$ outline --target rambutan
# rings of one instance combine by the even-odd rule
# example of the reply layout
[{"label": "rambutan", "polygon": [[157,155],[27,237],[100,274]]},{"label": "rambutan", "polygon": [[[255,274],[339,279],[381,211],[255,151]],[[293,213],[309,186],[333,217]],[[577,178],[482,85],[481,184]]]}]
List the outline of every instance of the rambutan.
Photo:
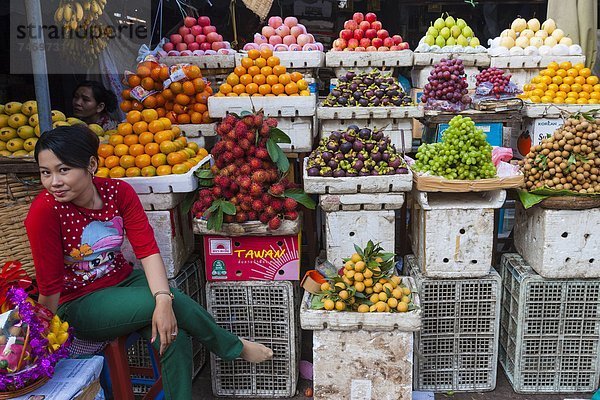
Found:
[{"label": "rambutan", "polygon": [[248,149],[246,153],[248,157],[254,157],[256,151],[256,147],[253,145],[251,145],[249,149]]},{"label": "rambutan", "polygon": [[220,157],[215,160],[215,165],[220,169],[224,168],[227,165],[225,161],[222,157]]},{"label": "rambutan", "polygon": [[225,215],[224,218],[224,222],[227,223],[233,223],[235,221],[234,216],[230,215]]},{"label": "rambutan", "polygon": [[245,154],[244,150],[240,147],[234,147],[234,148],[232,152],[235,158],[238,159],[243,158]]},{"label": "rambutan", "polygon": [[268,205],[264,210],[264,213],[267,217],[269,219],[273,218],[277,213],[272,206]]},{"label": "rambutan", "polygon": [[263,190],[262,186],[258,183],[254,182],[255,183],[252,183],[249,191],[251,196],[256,197],[262,195],[263,191]]},{"label": "rambutan", "polygon": [[247,127],[252,127],[254,124],[254,117],[252,116],[247,116],[243,118],[242,121]]},{"label": "rambutan", "polygon": [[286,211],[294,211],[297,209],[298,205],[297,201],[294,199],[290,198],[286,198],[284,201],[284,207]]},{"label": "rambutan", "polygon": [[236,130],[232,130],[230,131],[224,135],[224,139],[225,138],[229,140],[233,141],[237,139],[237,135],[235,131]]},{"label": "rambutan", "polygon": [[252,202],[252,210],[254,210],[258,212],[262,211],[264,207],[264,205],[262,201],[257,199]]},{"label": "rambutan", "polygon": [[230,185],[229,189],[233,192],[236,193],[239,191],[239,185],[237,183],[233,182]]},{"label": "rambutan", "polygon": [[253,121],[253,125],[256,127],[261,127],[263,123],[264,117],[262,113],[256,113],[258,114],[254,115]]},{"label": "rambutan", "polygon": [[219,141],[214,145],[212,150],[211,153],[213,156],[217,156],[221,154],[224,150],[225,152],[225,142],[223,141]]},{"label": "rambutan", "polygon": [[273,208],[276,212],[280,212],[283,211],[284,207],[284,201],[280,199],[276,199],[274,198],[270,203]]},{"label": "rambutan", "polygon": [[260,147],[256,149],[255,156],[260,159],[263,160],[269,159],[269,157],[270,157],[266,148],[260,148]]},{"label": "rambutan", "polygon": [[212,193],[214,197],[218,198],[221,197],[223,191],[222,190],[220,186],[214,186],[212,189]]},{"label": "rambutan", "polygon": [[247,150],[251,147],[251,143],[248,139],[244,138],[239,140],[238,145],[241,149],[246,150]]},{"label": "rambutan", "polygon": [[248,164],[244,164],[244,165],[240,167],[240,173],[243,175],[247,175],[251,174],[252,170],[251,166]]},{"label": "rambutan", "polygon": [[255,211],[251,211],[249,212],[248,213],[248,221],[254,221],[258,219],[258,213]]},{"label": "rambutan", "polygon": [[267,171],[267,173],[268,177],[267,182],[275,182],[277,181],[279,176],[277,170],[274,167]]},{"label": "rambutan", "polygon": [[268,226],[270,230],[276,230],[280,228],[282,223],[282,222],[280,218],[276,216],[277,217],[272,218],[268,223]]},{"label": "rambutan", "polygon": [[233,161],[234,163],[235,158],[232,152],[227,151],[223,153],[223,160],[227,165],[232,163]]},{"label": "rambutan", "polygon": [[263,183],[266,181],[267,177],[267,175],[265,171],[260,169],[253,172],[252,176],[252,180],[255,182]]},{"label": "rambutan", "polygon": [[255,130],[254,129],[250,130],[249,130],[244,138],[251,142],[254,142],[256,138],[255,135]]},{"label": "rambutan", "polygon": [[232,126],[239,120],[232,114],[227,114],[225,118],[223,119],[222,124],[228,124]]},{"label": "rambutan", "polygon": [[277,120],[274,118],[270,117],[265,120],[265,123],[270,127],[277,127]]},{"label": "rambutan", "polygon": [[282,196],[284,193],[285,189],[284,185],[280,183],[276,183],[270,187],[270,193],[275,196]]},{"label": "rambutan", "polygon": [[251,158],[248,165],[249,165],[252,171],[256,171],[260,169],[262,166],[262,162],[260,159],[256,158]]},{"label": "rambutan", "polygon": [[270,218],[269,217],[266,213],[261,213],[258,217],[259,221],[264,224],[267,224]]},{"label": "rambutan", "polygon": [[228,189],[223,191],[223,197],[226,199],[230,199],[235,196],[235,193]]},{"label": "rambutan", "polygon": [[233,150],[236,146],[234,141],[226,139],[224,142],[224,147],[227,151],[232,152]]},{"label": "rambutan", "polygon": [[284,214],[284,218],[287,220],[296,220],[298,217],[298,212],[296,211],[289,211]]},{"label": "rambutan", "polygon": [[244,165],[245,163],[245,162],[244,158],[237,158],[236,160],[235,158],[234,164],[235,166],[240,167]]},{"label": "rambutan", "polygon": [[271,196],[267,193],[263,193],[261,197],[261,202],[262,200],[263,204],[269,204],[273,197]]},{"label": "rambutan", "polygon": [[235,221],[239,223],[243,223],[247,221],[248,219],[248,217],[246,213],[242,212],[240,213],[235,215]]},{"label": "rambutan", "polygon": [[227,123],[223,122],[217,126],[217,134],[220,134],[218,135],[223,136],[232,130],[232,124]]},{"label": "rambutan", "polygon": [[[241,189],[248,190],[250,187],[252,183],[251,179],[250,177],[246,175],[241,175],[243,176],[238,177],[237,182]],[[241,167],[244,168],[244,167],[245,166]]]},{"label": "rambutan", "polygon": [[252,205],[253,204],[244,202],[240,204],[242,210],[247,211],[251,211],[252,209]]}]

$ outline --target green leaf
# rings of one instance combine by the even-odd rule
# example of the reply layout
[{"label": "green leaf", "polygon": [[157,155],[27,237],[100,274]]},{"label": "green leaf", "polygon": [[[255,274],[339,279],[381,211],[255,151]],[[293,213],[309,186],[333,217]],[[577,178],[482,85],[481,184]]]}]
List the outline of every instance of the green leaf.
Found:
[{"label": "green leaf", "polygon": [[215,230],[220,231],[222,227],[223,221],[223,217],[224,215],[222,209],[219,209],[217,213],[216,212],[215,225]]},{"label": "green leaf", "polygon": [[324,307],[324,303],[320,297],[321,296],[317,296],[313,295],[312,297],[311,295],[311,301],[310,308],[313,309],[323,309]]},{"label": "green leaf", "polygon": [[240,113],[240,116],[241,118],[252,115],[252,112],[248,111],[245,110]]},{"label": "green leaf", "polygon": [[291,139],[286,133],[279,129],[274,127],[269,130],[270,135],[269,138],[273,140],[276,143],[285,143],[289,144],[291,143]]},{"label": "green leaf", "polygon": [[197,170],[196,170],[195,174],[198,178],[205,179],[211,179],[215,177],[210,169],[199,169]]},{"label": "green leaf", "polygon": [[568,166],[569,166],[575,163],[576,162],[576,158],[574,154],[572,153],[569,157],[568,162]]},{"label": "green leaf", "polygon": [[269,155],[271,159],[276,164],[280,155],[279,150],[278,152],[279,147],[272,139],[268,139],[266,143],[266,145]]},{"label": "green leaf", "polygon": [[295,200],[307,208],[313,210],[316,208],[316,203],[309,195],[305,193],[300,189],[289,189],[284,192],[284,196],[291,198]]},{"label": "green leaf", "polygon": [[367,297],[363,292],[355,292],[354,296],[357,298],[364,299],[368,298]]},{"label": "green leaf", "polygon": [[276,163],[278,168],[282,173],[286,173],[289,169],[290,165],[289,161],[279,146],[276,147],[279,149],[280,155],[277,162]]},{"label": "green leaf", "polygon": [[357,254],[359,254],[364,260],[364,253],[363,251],[358,245],[354,244],[354,248]]},{"label": "green leaf", "polygon": [[218,199],[216,200],[214,200],[210,207],[206,210],[211,213],[212,213],[218,209],[220,209],[220,202],[222,202]]},{"label": "green leaf", "polygon": [[195,201],[197,192],[191,192],[186,194],[182,202],[182,211],[184,214],[188,214],[190,212]]},{"label": "green leaf", "polygon": [[214,185],[214,181],[211,179],[199,179],[199,185],[203,187],[213,187]]},{"label": "green leaf", "polygon": [[228,201],[223,201],[221,204],[221,208],[224,213],[230,215],[235,215],[236,213],[236,209],[234,204]]}]

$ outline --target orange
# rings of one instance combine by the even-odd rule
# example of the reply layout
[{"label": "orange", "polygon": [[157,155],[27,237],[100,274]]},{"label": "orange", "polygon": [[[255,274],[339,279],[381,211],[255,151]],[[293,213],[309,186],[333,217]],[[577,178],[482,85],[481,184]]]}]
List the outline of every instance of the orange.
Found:
[{"label": "orange", "polygon": [[166,130],[170,129],[172,124],[170,120],[169,119],[165,117],[163,117],[159,118],[159,121],[162,122],[163,125],[165,130]]},{"label": "orange", "polygon": [[135,157],[137,156],[145,153],[145,150],[144,145],[140,144],[132,144],[129,149],[129,153],[130,155]]},{"label": "orange", "polygon": [[[239,76],[234,73],[230,73],[227,78],[226,81],[226,83],[230,85],[232,87],[239,83]],[[244,72],[245,74],[245,71]]]},{"label": "orange", "polygon": [[166,158],[167,157],[165,154],[161,153],[157,153],[151,157],[151,162],[154,167],[157,167],[161,165],[165,165],[167,163]]},{"label": "orange", "polygon": [[258,84],[256,85],[261,85],[265,83],[266,82],[266,78],[265,75],[260,74],[256,74],[258,75],[253,76],[253,83]]},{"label": "orange", "polygon": [[260,72],[260,68],[257,66],[250,66],[247,71],[249,75],[254,76],[259,74]]},{"label": "orange", "polygon": [[571,86],[571,91],[577,93],[581,92],[582,90],[582,86],[580,84],[576,83],[572,85]]},{"label": "orange", "polygon": [[156,169],[154,166],[150,165],[141,169],[141,175],[145,177],[157,176],[156,175]]},{"label": "orange", "polygon": [[590,99],[599,100],[600,100],[600,92],[594,92],[590,93]]},{"label": "orange", "polygon": [[586,83],[592,85],[597,85],[599,82],[599,78],[596,76],[590,76],[586,78]]},{"label": "orange", "polygon": [[206,104],[200,103],[195,103],[193,106],[192,110],[199,113],[203,113],[208,110],[208,108]]},{"label": "orange", "polygon": [[[242,65],[234,67],[234,74],[238,76],[239,77],[247,73],[247,69],[244,65],[244,59],[242,59]],[[250,66],[252,66],[251,64]]]},{"label": "orange", "polygon": [[183,89],[182,83],[178,82],[172,82],[169,87],[174,94],[177,94],[182,93]]},{"label": "orange", "polygon": [[276,75],[268,75],[266,79],[266,83],[272,86],[278,83],[279,83],[279,77]]},{"label": "orange", "polygon": [[557,91],[555,97],[559,97],[564,99],[565,98],[567,97],[567,92],[561,91]]},{"label": "orange", "polygon": [[165,129],[162,121],[158,119],[152,121],[148,124],[148,128],[147,130],[152,133],[156,133],[157,132]]},{"label": "orange", "polygon": [[120,166],[126,169],[135,165],[135,157],[131,155],[124,155],[122,156],[121,156],[119,164],[120,164]]},{"label": "orange", "polygon": [[162,66],[161,68],[160,66],[160,71],[159,76],[160,80],[164,81],[168,79],[170,75],[169,70],[170,69],[166,66]]},{"label": "orange", "polygon": [[152,68],[150,76],[151,76],[154,81],[160,81],[160,75],[161,67],[159,66]]},{"label": "orange", "polygon": [[253,66],[254,66],[254,61],[248,57],[244,57],[246,58],[242,58],[241,63],[241,67],[242,67],[246,70]]},{"label": "orange", "polygon": [[273,73],[278,76],[283,74],[286,73],[286,67],[281,65],[275,65],[277,66],[273,66]]},{"label": "orange", "polygon": [[104,163],[105,167],[109,168],[109,169],[119,165],[119,157],[117,156],[112,155],[107,157],[106,156]]},{"label": "orange", "polygon": [[552,98],[547,96],[542,96],[540,100],[541,103],[550,103],[552,102]]},{"label": "orange", "polygon": [[123,144],[124,140],[124,136],[118,134],[114,134],[109,137],[108,141],[110,145],[115,146],[121,144]]},{"label": "orange", "polygon": [[594,92],[600,92],[600,84],[595,84],[594,87]]},{"label": "orange", "polygon": [[148,143],[144,146],[145,150],[145,153],[151,156],[152,156],[159,153],[160,150],[159,145],[160,144],[156,143],[150,142],[152,143]]},{"label": "orange", "polygon": [[285,92],[289,95],[298,93],[298,88],[296,84],[297,83],[292,82],[285,85]]},{"label": "orange", "polygon": [[148,77],[151,75],[151,69],[144,65],[139,65],[137,68],[137,72],[136,70],[137,75],[143,78]]},{"label": "orange", "polygon": [[273,51],[267,47],[263,47],[260,51],[260,56],[263,58],[268,60],[273,54]]},{"label": "orange", "polygon": [[232,86],[228,83],[222,83],[219,88],[219,92],[226,94],[231,92],[232,90]]},{"label": "orange", "polygon": [[129,146],[140,143],[139,142],[139,136],[135,134],[130,134],[132,135],[128,135],[123,138],[123,144]]},{"label": "orange", "polygon": [[570,91],[570,85],[564,84],[564,83],[559,86],[560,91],[567,93]]},{"label": "orange", "polygon": [[567,94],[568,99],[569,98],[577,99],[579,98],[579,94],[576,92],[575,92],[572,91]]},{"label": "orange", "polygon": [[124,144],[119,144],[115,146],[114,151],[114,155],[120,157],[129,153],[129,146],[128,146]]},{"label": "orange", "polygon": [[571,97],[567,97],[569,98],[566,98],[564,102],[567,104],[577,104],[577,99]]},{"label": "orange", "polygon": [[[173,111],[175,114],[179,114],[186,113],[187,111],[187,106],[179,104],[178,105],[177,103],[173,105]],[[186,95],[181,95],[184,96]],[[176,120],[176,115],[175,118]]]},{"label": "orange", "polygon": [[301,73],[297,72],[292,72],[290,75],[292,81],[294,82],[298,82],[299,80],[303,79],[303,75]]},{"label": "orange", "polygon": [[128,122],[133,125],[133,124],[142,120],[142,115],[140,111],[134,110],[127,113],[126,118],[127,122]]},{"label": "orange", "polygon": [[[548,86],[547,90],[551,90],[555,92],[559,91],[559,86],[557,84],[553,83],[549,85]],[[300,84],[299,87],[300,89]]]},{"label": "orange", "polygon": [[541,77],[541,83],[545,84],[547,85],[552,83],[552,79],[551,77],[546,75]]},{"label": "orange", "polygon": [[255,49],[252,49],[248,51],[248,57],[253,60],[254,60],[260,57],[261,55],[260,51],[259,51]]},{"label": "orange", "polygon": [[195,112],[190,113],[190,119],[192,124],[198,124],[202,123],[202,113],[194,111]]},{"label": "orange", "polygon": [[249,74],[245,74],[240,77],[240,83],[244,85],[249,85],[247,84],[252,83],[252,76]]},{"label": "orange", "polygon": [[183,114],[179,114],[177,117],[177,123],[180,124],[188,124],[191,122],[191,118],[189,114],[185,113]]},{"label": "orange", "polygon": [[148,131],[148,123],[144,121],[140,121],[133,124],[133,132],[137,134],[139,134]]},{"label": "orange", "polygon": [[563,62],[559,65],[561,70],[562,69],[567,70],[572,68],[572,66],[571,62],[565,61],[567,62]]},{"label": "orange", "polygon": [[177,94],[175,98],[175,102],[180,105],[182,105],[184,106],[189,104],[191,100],[190,97],[184,94]]},{"label": "orange", "polygon": [[238,95],[245,92],[245,85],[241,84],[240,84],[233,86],[233,92],[228,94],[228,96],[233,95]]},{"label": "orange", "polygon": [[[301,91],[307,90],[308,88],[308,84],[304,79],[300,79],[297,83],[298,89]],[[555,88],[558,89],[558,87]],[[554,86],[556,86],[555,84]]]},{"label": "orange", "polygon": [[188,143],[187,142],[187,138],[183,136],[180,136],[173,141],[181,145],[181,148],[185,148],[186,147]]},{"label": "orange", "polygon": [[213,122],[210,116],[208,111],[205,111],[203,114],[202,119],[202,123],[205,124],[211,123]]},{"label": "orange", "polygon": [[108,168],[104,167],[99,167],[95,175],[99,177],[106,178],[110,177],[109,176],[110,171]]},{"label": "orange", "polygon": [[197,143],[193,142],[189,142],[187,146],[187,148],[193,149],[192,150],[196,153],[198,151],[199,147]]},{"label": "orange", "polygon": [[204,92],[196,94],[195,98],[196,102],[202,103],[203,104],[207,104],[208,102],[208,96],[209,98],[211,93],[205,91]]},{"label": "orange", "polygon": [[140,154],[135,157],[135,166],[139,168],[143,168],[147,166],[151,165],[151,156],[147,154]]},{"label": "orange", "polygon": [[181,131],[179,127],[177,126],[173,126],[172,125],[171,130],[173,134],[173,138],[175,138],[181,135]]},{"label": "orange", "polygon": [[170,140],[166,140],[160,143],[160,151],[164,154],[168,154],[173,152],[177,150],[177,148],[175,144]]},{"label": "orange", "polygon": [[186,165],[182,163],[180,164],[174,165],[172,168],[172,173],[175,174],[184,174],[188,172],[190,168]]},{"label": "orange", "polygon": [[173,131],[171,130],[164,130],[157,132],[154,136],[154,140],[156,143],[160,144],[164,141],[168,140],[172,140],[174,137]]},{"label": "orange", "polygon": [[302,90],[301,92],[300,90],[300,96],[309,96],[311,95],[310,91],[306,90]]},{"label": "orange", "polygon": [[250,94],[250,95],[254,94],[258,92],[258,85],[255,83],[251,83],[247,85],[246,86],[246,93]]},{"label": "orange", "polygon": [[185,161],[184,157],[181,153],[177,152],[172,152],[167,155],[167,163],[172,166],[181,163]]},{"label": "orange", "polygon": [[284,93],[285,88],[283,84],[278,83],[274,85],[273,84],[271,88],[271,92],[276,95],[280,95],[280,94]]},{"label": "orange", "polygon": [[120,103],[119,107],[123,112],[127,112],[131,111],[132,107],[132,102],[129,100],[124,100]]},{"label": "orange", "polygon": [[271,85],[265,84],[263,84],[259,86],[259,93],[263,95],[270,94],[271,92]]},{"label": "orange", "polygon": [[160,107],[156,109],[157,111],[158,116],[161,117],[165,116],[166,114],[166,109],[162,107]]},{"label": "orange", "polygon": [[582,84],[582,89],[584,92],[591,93],[593,92],[593,86],[590,84],[584,83],[586,84]]},{"label": "orange", "polygon": [[583,91],[579,93],[579,98],[582,99],[586,99],[586,100],[590,99],[590,93]]},{"label": "orange", "polygon": [[267,65],[274,68],[275,66],[279,66],[280,64],[280,60],[278,57],[274,56],[270,56],[267,60]]},{"label": "orange", "polygon": [[279,83],[283,84],[284,86],[291,82],[291,79],[289,74],[285,73],[280,75],[279,76]]},{"label": "orange", "polygon": [[172,167],[169,165],[159,165],[161,166],[157,167],[156,172],[158,176],[162,176],[171,174]]},{"label": "orange", "polygon": [[128,177],[137,177],[141,176],[141,172],[140,168],[133,166],[135,167],[130,167],[126,169],[126,171],[125,175]]},{"label": "orange", "polygon": [[138,141],[140,145],[144,146],[149,143],[153,142],[154,138],[154,137],[153,133],[149,132],[145,132],[141,134],[140,134],[138,138]]},{"label": "orange", "polygon": [[174,94],[171,89],[166,89],[162,91],[161,94],[166,100],[170,100],[174,98]]},{"label": "orange", "polygon": [[585,77],[581,76],[578,76],[574,78],[575,83],[581,85],[585,84],[586,82],[586,81]]},{"label": "orange", "polygon": [[98,156],[106,158],[114,154],[114,148],[115,147],[110,144],[100,144],[98,150]]},{"label": "orange", "polygon": [[266,66],[265,66],[261,68],[261,74],[267,77],[270,75],[272,75],[272,67]]},{"label": "orange", "polygon": [[561,77],[563,78],[567,76],[567,70],[563,69],[560,69],[556,71],[556,75]]},{"label": "orange", "polygon": [[573,78],[579,75],[579,71],[578,70],[574,68],[571,68],[567,70],[567,75],[573,77]]},{"label": "orange", "polygon": [[554,62],[550,62],[547,67],[548,69],[552,69],[555,70],[559,69],[559,65],[558,63],[553,61]]},{"label": "orange", "polygon": [[573,68],[579,71],[580,70],[581,70],[586,67],[585,66],[583,63],[577,63],[573,65]]},{"label": "orange", "polygon": [[207,156],[208,156],[208,152],[205,148],[201,148],[197,150],[197,155],[203,159]]},{"label": "orange", "polygon": [[[220,94],[222,93],[217,93],[217,96],[236,97],[238,96],[238,93],[235,92],[235,88],[234,87],[234,92],[229,93],[226,95]],[[241,85],[243,88],[242,90],[245,90],[245,86],[243,85]],[[236,85],[236,86],[240,86],[240,85]]]},{"label": "orange", "polygon": [[109,174],[110,177],[113,178],[120,178],[124,177],[126,172],[124,168],[120,166],[116,166],[112,168],[111,167]]},{"label": "orange", "polygon": [[148,77],[141,79],[141,85],[144,89],[149,90],[153,90],[155,85],[155,83],[153,79],[149,77]]},{"label": "orange", "polygon": [[552,78],[552,83],[555,84],[559,85],[562,84],[563,80],[560,76],[557,75]]},{"label": "orange", "polygon": [[195,95],[196,91],[194,84],[190,81],[188,81],[183,83],[183,93],[189,96],[191,96]]},{"label": "orange", "polygon": [[137,101],[132,101],[132,108],[137,111],[142,111],[143,109],[143,104]]},{"label": "orange", "polygon": [[131,100],[131,90],[129,89],[124,89],[122,92],[122,98],[126,100]]},{"label": "orange", "polygon": [[197,78],[192,81],[196,92],[200,92],[204,91],[206,87],[206,83],[204,79],[202,78]]},{"label": "orange", "polygon": [[155,82],[154,85],[154,90],[156,91],[160,91],[162,90],[164,86],[162,82]]},{"label": "orange", "polygon": [[586,99],[580,98],[577,100],[577,104],[588,104],[588,100]]},{"label": "orange", "polygon": [[128,86],[131,88],[133,88],[139,85],[140,85],[141,81],[140,77],[139,77],[136,75],[130,75],[127,79]]},{"label": "orange", "polygon": [[571,85],[575,83],[574,81],[574,77],[570,76],[567,76],[563,78],[563,83],[569,85]]},{"label": "orange", "polygon": [[157,107],[157,103],[156,98],[152,95],[151,95],[144,99],[142,103],[145,108],[148,109],[153,109]]},{"label": "orange", "polygon": [[582,76],[586,78],[590,76],[591,76],[591,70],[588,68],[581,68],[579,72],[580,76]]},{"label": "orange", "polygon": [[258,67],[258,68],[262,68],[266,66],[267,65],[267,61],[265,58],[261,57],[260,57],[254,61],[254,65]]},{"label": "orange", "polygon": [[186,72],[186,76],[190,79],[195,79],[201,76],[201,71],[199,67],[195,65],[190,65],[192,66],[189,66],[185,72]]}]

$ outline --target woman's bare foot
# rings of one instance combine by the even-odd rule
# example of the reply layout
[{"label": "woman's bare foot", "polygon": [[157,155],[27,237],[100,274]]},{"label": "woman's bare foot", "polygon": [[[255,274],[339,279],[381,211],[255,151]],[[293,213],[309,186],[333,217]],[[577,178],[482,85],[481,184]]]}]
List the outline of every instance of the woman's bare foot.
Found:
[{"label": "woman's bare foot", "polygon": [[249,341],[244,339],[239,339],[242,341],[243,347],[240,357],[250,362],[255,363],[259,363],[271,359],[273,356],[273,351],[267,347],[259,343]]}]

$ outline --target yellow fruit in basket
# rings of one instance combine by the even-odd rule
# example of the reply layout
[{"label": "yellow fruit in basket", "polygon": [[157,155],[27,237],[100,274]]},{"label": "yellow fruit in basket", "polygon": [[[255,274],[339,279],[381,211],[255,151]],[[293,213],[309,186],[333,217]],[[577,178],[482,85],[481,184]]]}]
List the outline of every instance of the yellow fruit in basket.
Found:
[{"label": "yellow fruit in basket", "polygon": [[157,176],[156,175],[156,169],[155,167],[150,165],[141,169],[141,175],[145,177]]},{"label": "yellow fruit in basket", "polygon": [[38,111],[37,103],[35,100],[31,100],[23,103],[21,109],[21,113],[22,113],[27,116],[30,116],[37,113]]},{"label": "yellow fruit in basket", "polygon": [[109,176],[112,178],[120,178],[124,177],[126,172],[124,168],[120,166],[116,166],[112,168],[111,168],[109,172]]},{"label": "yellow fruit in basket", "polygon": [[75,125],[82,124],[87,125],[85,122],[77,118],[73,117],[68,117],[66,122],[67,122],[71,125]]},{"label": "yellow fruit in basket", "polygon": [[9,116],[5,114],[0,114],[0,128],[1,128],[9,126],[8,123]]},{"label": "yellow fruit in basket", "polygon": [[15,113],[15,114],[10,115],[8,121],[8,125],[16,129],[27,124],[27,122],[28,118],[23,114],[19,113]]},{"label": "yellow fruit in basket", "polygon": [[38,126],[35,126],[34,131],[35,135],[38,137],[40,137],[41,133],[40,130],[40,125],[36,125]]},{"label": "yellow fruit in basket", "polygon": [[37,114],[33,114],[33,115],[29,117],[28,122],[29,125],[33,127],[34,127],[38,126],[39,122],[39,115]]},{"label": "yellow fruit in basket", "polygon": [[35,133],[34,128],[28,125],[20,126],[17,130],[17,134],[20,138],[25,139],[27,139],[35,137]]},{"label": "yellow fruit in basket", "polygon": [[0,150],[0,156],[8,157],[6,156],[12,156],[12,152],[11,152],[7,150]]},{"label": "yellow fruit in basket", "polygon": [[61,126],[71,126],[65,121],[56,121],[52,123],[53,128],[55,128]]},{"label": "yellow fruit in basket", "polygon": [[10,115],[21,112],[22,103],[18,102],[10,102],[5,104],[4,109],[4,113]]},{"label": "yellow fruit in basket", "polygon": [[3,127],[5,128],[0,128],[0,140],[7,142],[12,139],[18,137],[17,132],[17,130],[11,127]]},{"label": "yellow fruit in basket", "polygon": [[15,152],[23,149],[24,140],[20,138],[13,138],[6,143],[6,149],[14,153]]},{"label": "yellow fruit in basket", "polygon": [[12,156],[17,157],[25,157],[30,155],[31,154],[27,151],[23,149],[19,150],[18,150],[12,153]]},{"label": "yellow fruit in basket", "polygon": [[157,167],[156,172],[158,176],[162,176],[171,174],[172,172],[172,167],[169,165],[160,165],[162,166]]},{"label": "yellow fruit in basket", "polygon": [[33,151],[38,140],[38,138],[36,137],[30,137],[24,141],[23,146],[24,150],[29,151]]},{"label": "yellow fruit in basket", "polygon": [[52,120],[53,122],[60,121],[66,121],[66,116],[60,111],[56,110],[52,110],[51,113]]},{"label": "yellow fruit in basket", "polygon": [[100,125],[96,124],[92,124],[88,125],[88,128],[93,131],[96,135],[100,136],[104,135],[104,130]]},{"label": "yellow fruit in basket", "polygon": [[179,163],[181,164],[177,164],[172,167],[172,173],[175,174],[183,174],[187,173],[190,169],[185,163]]},{"label": "yellow fruit in basket", "polygon": [[399,302],[396,309],[397,309],[398,312],[407,312],[409,307],[408,303],[400,302]]},{"label": "yellow fruit in basket", "polygon": [[6,150],[6,142],[2,141],[0,141],[0,151],[5,150]]}]

